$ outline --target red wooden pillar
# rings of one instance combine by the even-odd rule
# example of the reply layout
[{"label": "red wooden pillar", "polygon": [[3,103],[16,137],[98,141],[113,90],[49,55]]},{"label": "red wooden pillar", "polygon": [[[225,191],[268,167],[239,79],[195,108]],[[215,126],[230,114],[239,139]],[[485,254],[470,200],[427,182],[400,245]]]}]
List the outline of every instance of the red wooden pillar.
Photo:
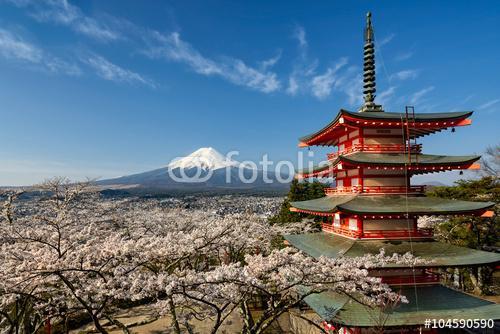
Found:
[{"label": "red wooden pillar", "polygon": [[360,216],[355,217],[357,218],[357,227],[358,229],[359,237],[363,237],[363,222]]}]

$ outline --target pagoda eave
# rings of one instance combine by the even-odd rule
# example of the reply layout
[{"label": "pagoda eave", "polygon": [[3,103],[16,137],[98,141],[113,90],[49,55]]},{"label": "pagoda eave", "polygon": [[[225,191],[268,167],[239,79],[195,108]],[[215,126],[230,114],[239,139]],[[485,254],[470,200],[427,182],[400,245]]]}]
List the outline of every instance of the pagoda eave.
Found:
[{"label": "pagoda eave", "polygon": [[[303,251],[309,255],[315,257],[325,256],[331,258],[347,257],[351,258],[360,257],[367,254],[378,255],[383,248],[386,255],[399,254],[403,255],[409,252],[424,261],[415,265],[415,267],[424,268],[456,267],[490,265],[494,265],[500,263],[500,254],[457,246],[440,242],[430,238],[392,241],[383,239],[379,240],[373,240],[367,239],[359,240],[331,233],[323,232],[313,233],[293,235],[286,235],[285,238],[288,242],[292,246]],[[412,267],[409,265],[393,263],[381,266],[375,268],[407,268]]]},{"label": "pagoda eave", "polygon": [[426,174],[443,172],[455,170],[479,170],[481,166],[476,161],[481,157],[475,157],[471,160],[466,161],[434,163],[430,162],[415,162],[415,157],[412,163],[405,162],[403,157],[400,162],[386,162],[382,161],[378,162],[358,161],[354,161],[344,156],[323,166],[314,167],[310,170],[296,172],[296,179],[316,177],[335,177],[337,172],[350,168],[353,169],[365,168],[369,170],[385,170],[389,171],[394,170],[404,170],[408,171],[410,175]]},{"label": "pagoda eave", "polygon": [[383,328],[415,326],[425,325],[427,319],[489,319],[496,320],[500,319],[500,305],[441,285],[433,285],[431,286],[419,286],[402,288],[397,292],[407,298],[409,303],[402,303],[391,308],[383,310],[379,308],[366,306],[352,299],[348,295],[329,292],[325,292],[308,296],[305,301],[321,318],[331,324],[336,324],[352,328],[375,327],[380,326],[380,319],[383,319]]},{"label": "pagoda eave", "polygon": [[330,123],[320,130],[312,134],[303,137],[299,139],[299,147],[318,146],[327,146],[334,145],[347,128],[385,128],[400,129],[408,127],[411,138],[416,138],[444,130],[450,128],[470,125],[472,122],[468,117],[473,113],[472,111],[444,113],[427,113],[415,114],[415,118],[408,120],[404,113],[379,112],[352,112],[341,109],[335,118]]},{"label": "pagoda eave", "polygon": [[383,218],[394,218],[406,216],[441,215],[450,216],[470,215],[485,216],[490,215],[488,210],[496,204],[492,202],[479,202],[463,201],[429,197],[422,196],[408,197],[401,195],[383,195],[385,196],[352,194],[350,195],[326,196],[321,198],[305,201],[291,202],[291,211],[328,216],[337,213],[343,213],[359,215],[363,218],[373,217],[374,219]]},{"label": "pagoda eave", "polygon": [[407,214],[401,211],[389,212],[382,215],[378,214],[374,214],[371,212],[366,212],[343,210],[332,212],[324,212],[290,207],[290,212],[295,212],[313,215],[318,216],[330,217],[336,214],[354,214],[354,218],[360,217],[364,218],[379,219],[389,219],[412,218],[424,216],[449,216],[453,217],[476,216],[486,218],[490,218],[494,216],[494,211],[490,210],[465,211],[459,212],[450,213],[436,212],[414,212],[411,214]]}]

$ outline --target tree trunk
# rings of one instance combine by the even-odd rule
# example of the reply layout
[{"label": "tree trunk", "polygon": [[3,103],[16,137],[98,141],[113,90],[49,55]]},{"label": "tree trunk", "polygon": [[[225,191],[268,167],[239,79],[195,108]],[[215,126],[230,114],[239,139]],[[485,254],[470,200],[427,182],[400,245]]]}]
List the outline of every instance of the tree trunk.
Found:
[{"label": "tree trunk", "polygon": [[477,267],[479,268],[471,268],[469,269],[470,277],[471,282],[473,286],[473,291],[475,294],[482,295],[483,292],[482,289],[481,268]]},{"label": "tree trunk", "polygon": [[241,313],[244,323],[241,333],[244,334],[248,334],[252,333],[250,331],[251,329],[254,325],[254,321],[252,316],[248,307],[247,301],[243,301],[240,305],[240,309]]},{"label": "tree trunk", "polygon": [[96,330],[103,334],[108,334],[107,330],[101,325],[98,316],[94,314],[91,315],[93,316],[91,316],[94,323]]},{"label": "tree trunk", "polygon": [[454,270],[453,277],[453,286],[458,289],[460,289],[460,273],[459,268],[455,268]]},{"label": "tree trunk", "polygon": [[172,318],[172,325],[176,334],[181,334],[181,331],[179,323],[177,317],[175,307],[175,305],[171,296],[169,296],[168,299],[168,304],[170,309],[170,313]]},{"label": "tree trunk", "polygon": [[480,290],[480,293],[483,294],[485,293],[484,284],[484,276],[483,271],[484,273],[484,267],[478,267],[477,270],[478,286]]}]

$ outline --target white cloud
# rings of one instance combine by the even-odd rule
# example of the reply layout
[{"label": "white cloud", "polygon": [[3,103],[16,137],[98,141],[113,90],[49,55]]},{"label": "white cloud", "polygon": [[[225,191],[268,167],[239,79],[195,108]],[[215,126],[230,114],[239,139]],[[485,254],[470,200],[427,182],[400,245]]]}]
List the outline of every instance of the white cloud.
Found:
[{"label": "white cloud", "polygon": [[32,17],[41,22],[51,22],[69,27],[75,31],[82,34],[97,40],[104,41],[111,41],[123,38],[119,32],[94,18],[85,15],[78,7],[71,4],[66,0],[10,0],[10,2],[19,7],[29,8]]},{"label": "white cloud", "polygon": [[19,61],[33,65],[42,70],[54,73],[59,73],[76,76],[82,73],[81,69],[76,64],[65,61],[57,57],[52,56],[35,45],[25,40],[19,35],[7,30],[0,28],[0,56],[6,59]]},{"label": "white cloud", "polygon": [[[338,89],[346,94],[348,98],[348,102],[350,106],[360,106],[363,102],[363,98],[362,87],[363,83],[362,79],[363,79],[361,74],[358,73],[353,76],[346,75],[346,80],[339,81]],[[343,82],[341,86],[340,82]]]},{"label": "white cloud", "polygon": [[[25,64],[29,64],[32,69],[36,69],[52,73],[58,73],[73,76],[79,76],[83,74],[82,69],[75,63],[69,62],[57,57],[53,56],[35,45],[26,41],[20,36],[10,31],[0,28],[0,57],[10,60],[14,60]],[[80,60],[84,63],[92,68],[98,76],[104,79],[116,82],[139,83],[155,88],[156,86],[153,81],[139,74],[121,67],[110,62],[102,57],[92,53],[88,53],[87,56],[81,56]]]},{"label": "white cloud", "polygon": [[56,57],[53,57],[49,59],[45,59],[45,65],[47,69],[51,72],[56,73],[61,73],[72,76],[77,76],[82,75],[83,72],[79,66],[74,63],[72,63],[68,62]]},{"label": "white cloud", "polygon": [[379,104],[384,105],[388,103],[388,102],[393,96],[396,90],[396,87],[394,86],[389,87],[389,88],[377,95],[376,99]]},{"label": "white cloud", "polygon": [[282,55],[282,51],[280,50],[275,56],[260,62],[259,65],[260,65],[259,67],[261,71],[265,71],[270,68],[274,66],[280,60]]},{"label": "white cloud", "polygon": [[246,65],[242,60],[229,57],[225,57],[218,61],[205,57],[201,53],[188,43],[182,40],[177,32],[168,35],[164,35],[157,33],[152,34],[159,44],[155,45],[144,53],[154,58],[165,58],[169,60],[183,63],[189,66],[194,72],[208,76],[219,76],[237,85],[245,86],[255,90],[267,93],[273,92],[280,89],[280,82],[277,77],[277,74],[266,70],[260,70]]},{"label": "white cloud", "polygon": [[[281,56],[281,51],[275,56],[262,62],[255,68],[236,58],[224,57],[217,61],[204,56],[188,43],[182,40],[177,32],[168,35],[164,35],[111,16],[107,16],[106,24],[86,15],[77,7],[64,0],[11,0],[16,6],[26,8],[30,11],[30,15],[41,22],[51,22],[63,25],[97,40],[108,41],[132,37],[136,42],[145,43],[147,51],[141,53],[154,57],[159,57],[187,64],[196,73],[209,76],[219,76],[237,85],[245,86],[255,90],[267,93],[276,91],[280,89],[280,83],[276,73],[267,70],[278,62]],[[83,59],[85,63],[93,68],[100,77],[117,82],[141,83],[152,87],[156,86],[153,82],[139,74],[113,64],[101,57],[94,55]],[[63,64],[59,62],[51,62],[52,68],[63,68]],[[127,34],[122,33],[127,29]]]},{"label": "white cloud", "polygon": [[318,60],[316,59],[311,62],[306,62],[304,57],[303,59],[294,64],[294,68],[292,72],[289,76],[288,86],[286,92],[292,96],[297,94],[298,92],[303,91],[308,92],[309,87],[310,83],[310,77],[315,75],[318,64]]},{"label": "white cloud", "polygon": [[288,86],[286,90],[287,93],[293,96],[293,95],[297,94],[298,90],[299,90],[299,86],[295,77],[291,76],[289,77]]},{"label": "white cloud", "polygon": [[485,110],[500,102],[500,99],[495,99],[484,103],[476,108],[479,110]]},{"label": "white cloud", "polygon": [[106,59],[101,56],[91,53],[86,56],[82,56],[81,60],[95,70],[96,74],[103,79],[115,82],[133,84],[137,83],[149,86],[155,88],[156,86],[154,82],[147,78],[137,73],[121,67],[117,65],[112,63]]},{"label": "white cloud", "polygon": [[435,88],[434,86],[430,86],[414,93],[411,97],[409,103],[410,101],[410,104],[414,105],[421,101],[422,97],[426,95],[428,93],[434,90]]},{"label": "white cloud", "polygon": [[116,40],[121,38],[120,34],[116,31],[114,31],[95,20],[95,19],[87,17],[83,17],[78,20],[78,22],[74,25],[74,29],[79,32],[90,37],[103,41],[107,41]]},{"label": "white cloud", "polygon": [[301,48],[307,48],[308,44],[306,37],[306,33],[304,28],[301,26],[297,25],[293,33],[293,37],[298,41],[300,49]]},{"label": "white cloud", "polygon": [[376,40],[376,45],[379,47],[381,47],[391,42],[395,36],[395,35],[396,34],[392,33],[388,35],[381,40],[377,42]]},{"label": "white cloud", "polygon": [[419,75],[419,71],[414,69],[410,69],[406,70],[403,70],[398,72],[391,75],[390,75],[389,79],[392,80],[394,79],[401,80],[416,79],[418,76]]},{"label": "white cloud", "polygon": [[359,71],[359,68],[352,66],[345,68],[349,60],[345,57],[340,58],[334,65],[327,68],[322,73],[318,73],[318,69],[319,63],[318,59],[310,60],[308,56],[308,43],[305,29],[298,24],[295,28],[292,36],[297,40],[298,44],[299,55],[288,78],[288,85],[286,89],[286,93],[293,96],[299,93],[310,94],[318,99],[322,100],[333,94],[335,91],[346,95],[349,105],[354,106],[362,103],[362,76]]},{"label": "white cloud", "polygon": [[339,80],[336,74],[339,70],[347,64],[347,58],[343,57],[334,66],[327,69],[327,71],[323,74],[315,76],[311,79],[311,91],[314,96],[320,99],[324,99],[331,94],[332,89],[337,81]]},{"label": "white cloud", "polygon": [[20,37],[4,29],[0,29],[0,53],[4,58],[11,59],[16,59],[34,63],[40,63],[43,58],[43,53],[40,49],[33,45],[25,41]]},{"label": "white cloud", "polygon": [[413,51],[409,51],[405,52],[401,52],[396,55],[394,59],[397,61],[401,61],[406,60],[412,57],[414,53]]}]

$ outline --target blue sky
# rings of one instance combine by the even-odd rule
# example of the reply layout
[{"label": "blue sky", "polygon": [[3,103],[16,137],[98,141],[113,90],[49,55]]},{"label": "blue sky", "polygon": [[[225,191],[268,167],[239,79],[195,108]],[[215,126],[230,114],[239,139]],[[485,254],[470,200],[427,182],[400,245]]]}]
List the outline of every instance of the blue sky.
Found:
[{"label": "blue sky", "polygon": [[[27,185],[54,175],[64,175],[72,178],[117,176],[164,166],[173,158],[186,155],[200,147],[211,146],[223,153],[239,149],[238,160],[257,160],[266,152],[272,160],[296,160],[297,138],[320,128],[332,119],[340,108],[357,111],[361,102],[362,31],[366,12],[371,9],[375,26],[378,100],[389,111],[403,111],[405,105],[414,105],[417,112],[474,110],[473,126],[457,129],[456,133],[445,132],[421,140],[428,153],[462,154],[481,153],[487,145],[498,143],[500,96],[500,35],[498,31],[500,4],[496,1],[379,1],[296,1],[175,1],[122,1],[0,0],[0,185]],[[327,151],[314,150],[319,158]]]}]

